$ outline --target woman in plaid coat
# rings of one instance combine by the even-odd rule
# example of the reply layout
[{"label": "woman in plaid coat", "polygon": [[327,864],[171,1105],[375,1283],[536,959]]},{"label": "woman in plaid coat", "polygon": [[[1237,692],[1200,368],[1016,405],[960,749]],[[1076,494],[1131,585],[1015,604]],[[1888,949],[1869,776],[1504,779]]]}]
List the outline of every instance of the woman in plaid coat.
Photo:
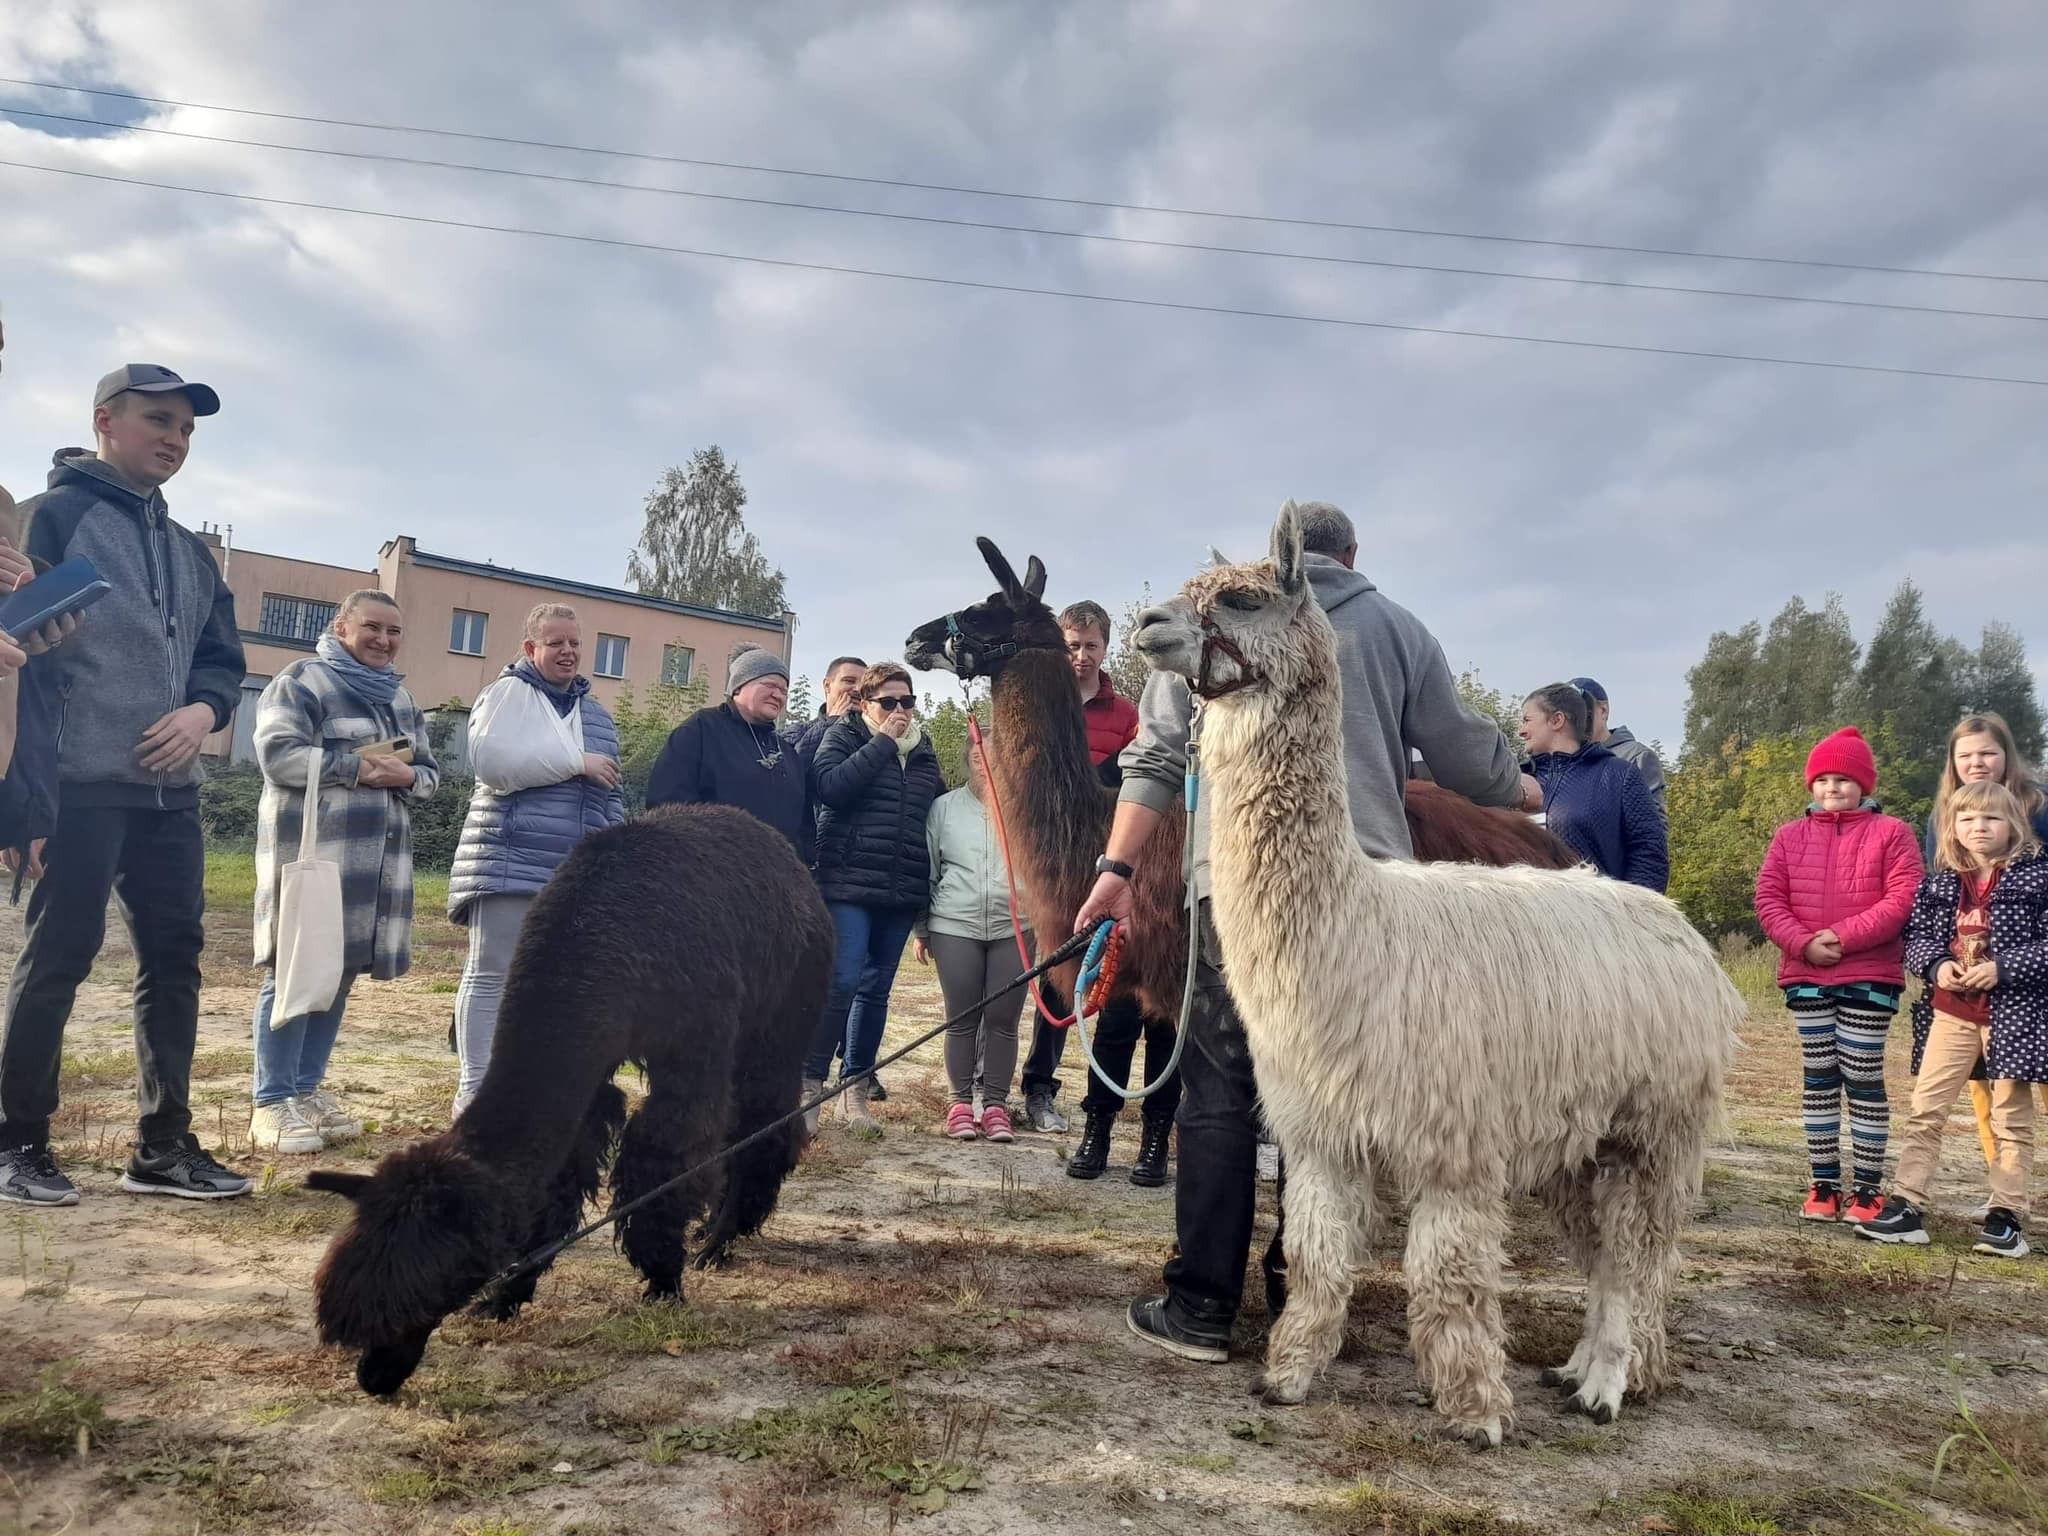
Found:
[{"label": "woman in plaid coat", "polygon": [[[357,975],[389,980],[409,970],[413,899],[410,803],[431,796],[441,777],[426,740],[425,718],[393,669],[404,629],[399,608],[381,591],[350,593],[313,656],[289,664],[271,680],[258,701],[254,744],[264,780],[258,818],[254,962],[266,970],[254,1015],[255,1067],[251,1137],[259,1149],[307,1153],[362,1133],[361,1121],[321,1086],[351,986]],[[342,985],[328,1010],[272,1026],[277,905],[282,868],[299,850],[310,750],[321,756],[317,835],[320,856],[340,864],[345,926]]]}]

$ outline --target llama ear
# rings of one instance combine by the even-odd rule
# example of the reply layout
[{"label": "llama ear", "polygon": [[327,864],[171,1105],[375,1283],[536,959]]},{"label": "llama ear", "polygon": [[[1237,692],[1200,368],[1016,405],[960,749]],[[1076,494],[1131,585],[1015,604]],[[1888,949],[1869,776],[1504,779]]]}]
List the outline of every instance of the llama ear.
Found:
[{"label": "llama ear", "polygon": [[1282,508],[1272,532],[1271,556],[1275,571],[1283,591],[1292,594],[1299,592],[1303,584],[1304,533],[1300,511],[1295,502],[1290,498]]},{"label": "llama ear", "polygon": [[1042,600],[1047,580],[1047,571],[1040,559],[1034,555],[1028,558],[1027,568],[1023,584],[1024,590],[1032,599]]},{"label": "llama ear", "polygon": [[1208,550],[1208,564],[1212,567],[1225,567],[1233,564],[1224,553],[1214,545],[1209,545]]},{"label": "llama ear", "polygon": [[305,1181],[305,1188],[339,1194],[353,1201],[358,1201],[373,1181],[370,1174],[337,1170],[316,1169],[308,1172]]},{"label": "llama ear", "polygon": [[1025,595],[1024,588],[1019,582],[1012,566],[993,541],[984,536],[977,538],[977,546],[990,570],[997,580],[1000,591],[1006,596],[1013,599]]}]

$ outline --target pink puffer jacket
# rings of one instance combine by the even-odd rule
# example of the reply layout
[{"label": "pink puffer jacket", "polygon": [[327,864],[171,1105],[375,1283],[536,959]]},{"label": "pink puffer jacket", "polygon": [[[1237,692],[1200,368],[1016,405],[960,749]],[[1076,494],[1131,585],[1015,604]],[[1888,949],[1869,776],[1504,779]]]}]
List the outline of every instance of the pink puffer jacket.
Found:
[{"label": "pink puffer jacket", "polygon": [[[1901,983],[1903,979],[1903,932],[1923,870],[1920,848],[1907,824],[1867,806],[1850,812],[1813,812],[1778,829],[1758,876],[1755,907],[1765,935],[1784,952],[1778,975],[1779,985],[1802,983],[1836,985],[1857,982]],[[1803,955],[1814,934],[1830,927],[1842,939],[1843,959],[1831,968],[1811,965]]]}]

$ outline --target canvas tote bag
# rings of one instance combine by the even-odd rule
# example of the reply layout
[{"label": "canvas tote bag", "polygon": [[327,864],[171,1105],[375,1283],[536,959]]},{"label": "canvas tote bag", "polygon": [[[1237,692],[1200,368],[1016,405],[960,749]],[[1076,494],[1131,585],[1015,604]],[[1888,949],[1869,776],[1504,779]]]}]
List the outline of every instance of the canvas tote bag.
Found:
[{"label": "canvas tote bag", "polygon": [[307,752],[307,778],[302,815],[302,834],[299,858],[282,869],[275,941],[275,997],[271,1024],[273,1029],[331,1007],[341,984],[345,944],[345,924],[340,863],[318,859],[318,820],[322,750],[317,745]]}]

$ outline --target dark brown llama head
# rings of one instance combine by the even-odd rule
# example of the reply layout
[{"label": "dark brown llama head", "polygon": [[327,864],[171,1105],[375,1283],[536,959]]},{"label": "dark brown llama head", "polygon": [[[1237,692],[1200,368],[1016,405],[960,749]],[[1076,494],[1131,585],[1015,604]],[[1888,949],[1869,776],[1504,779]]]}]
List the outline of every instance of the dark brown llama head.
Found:
[{"label": "dark brown llama head", "polygon": [[1036,555],[1029,558],[1024,579],[1020,583],[1010,563],[992,541],[982,536],[976,543],[1000,587],[987,600],[942,616],[914,629],[906,643],[905,660],[916,669],[951,671],[964,680],[981,677],[994,679],[1021,650],[1046,649],[1064,653],[1065,641],[1055,615],[1042,599],[1048,573]]},{"label": "dark brown llama head", "polygon": [[1312,683],[1335,677],[1334,635],[1310,593],[1304,568],[1303,525],[1297,505],[1291,500],[1284,505],[1272,533],[1272,554],[1267,560],[1243,564],[1223,563],[1220,556],[1186,583],[1179,595],[1142,613],[1132,642],[1153,669],[1180,673],[1198,693],[1209,699],[1270,694],[1285,698]]},{"label": "dark brown llama head", "polygon": [[439,1321],[471,1299],[515,1255],[516,1234],[525,1229],[509,1189],[444,1135],[389,1153],[371,1175],[318,1169],[307,1175],[306,1187],[345,1195],[355,1203],[354,1219],[334,1240],[314,1275],[315,1312],[322,1341],[360,1351],[356,1374],[362,1390],[379,1397],[395,1393],[414,1372]]}]

